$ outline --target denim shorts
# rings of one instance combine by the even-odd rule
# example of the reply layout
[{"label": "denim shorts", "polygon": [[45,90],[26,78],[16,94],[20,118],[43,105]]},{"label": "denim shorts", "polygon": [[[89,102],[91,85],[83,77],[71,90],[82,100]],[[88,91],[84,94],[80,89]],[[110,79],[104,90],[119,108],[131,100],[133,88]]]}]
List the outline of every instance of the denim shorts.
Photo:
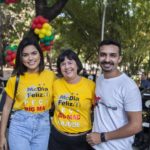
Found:
[{"label": "denim shorts", "polygon": [[48,146],[49,137],[50,133],[50,124],[49,113],[48,111],[41,113],[35,114],[20,110],[22,111],[16,111],[13,116],[10,122],[10,126],[8,132],[8,141],[10,150],[47,150]]}]

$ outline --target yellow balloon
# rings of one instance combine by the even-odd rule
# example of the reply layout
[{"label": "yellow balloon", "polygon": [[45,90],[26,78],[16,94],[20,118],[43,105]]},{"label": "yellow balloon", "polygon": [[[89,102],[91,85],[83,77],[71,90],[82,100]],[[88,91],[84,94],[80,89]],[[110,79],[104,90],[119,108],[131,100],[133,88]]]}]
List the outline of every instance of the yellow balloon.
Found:
[{"label": "yellow balloon", "polygon": [[47,36],[49,36],[53,33],[51,31],[47,30],[46,35]]},{"label": "yellow balloon", "polygon": [[47,53],[45,50],[43,53],[44,57],[46,57]]},{"label": "yellow balloon", "polygon": [[39,34],[39,38],[44,38],[45,35],[41,33]]},{"label": "yellow balloon", "polygon": [[42,27],[46,29],[49,29],[49,24],[48,23],[44,23]]},{"label": "yellow balloon", "polygon": [[36,28],[35,28],[34,32],[35,34],[39,34],[40,30]]},{"label": "yellow balloon", "polygon": [[15,64],[16,60],[15,58],[13,61],[14,65]]},{"label": "yellow balloon", "polygon": [[52,26],[50,24],[48,28],[51,32],[52,30]]},{"label": "yellow balloon", "polygon": [[42,34],[46,34],[47,31],[43,28],[40,30],[41,35]]},{"label": "yellow balloon", "polygon": [[48,30],[52,30],[52,26],[50,24],[46,23],[44,23],[42,27]]}]

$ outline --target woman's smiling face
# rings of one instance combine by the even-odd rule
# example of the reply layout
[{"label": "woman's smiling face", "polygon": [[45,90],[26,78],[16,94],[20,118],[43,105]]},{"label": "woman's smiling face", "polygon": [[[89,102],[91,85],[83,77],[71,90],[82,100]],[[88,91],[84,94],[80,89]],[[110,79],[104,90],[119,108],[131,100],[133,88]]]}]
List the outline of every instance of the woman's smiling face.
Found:
[{"label": "woman's smiling face", "polygon": [[22,59],[24,66],[28,67],[27,68],[27,72],[38,72],[39,70],[40,58],[40,54],[39,52],[34,45],[30,45],[26,46],[23,50],[22,55]]},{"label": "woman's smiling face", "polygon": [[77,76],[78,78],[77,69],[78,71],[78,67],[75,60],[71,59],[73,60],[71,60],[66,57],[65,58],[63,62],[61,62],[60,66],[61,72],[65,79],[69,81],[70,80],[74,80]]}]

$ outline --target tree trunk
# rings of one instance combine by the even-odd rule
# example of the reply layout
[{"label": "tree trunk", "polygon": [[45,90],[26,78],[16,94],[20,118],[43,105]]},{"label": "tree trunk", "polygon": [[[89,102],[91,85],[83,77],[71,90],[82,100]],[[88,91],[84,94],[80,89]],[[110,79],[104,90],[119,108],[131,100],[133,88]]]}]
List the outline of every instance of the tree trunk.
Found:
[{"label": "tree trunk", "polygon": [[[47,1],[48,0],[35,0],[35,8],[36,16],[39,16],[40,15],[49,20],[49,22],[51,21],[58,16],[64,7],[65,5],[68,1],[69,0],[57,0],[57,1],[53,6],[49,7],[48,8]],[[35,40],[39,41],[39,37],[36,35],[34,33],[33,29],[30,28],[30,31],[25,36],[29,37]],[[47,60],[49,64],[51,70],[51,62],[50,57],[47,56]]]},{"label": "tree trunk", "polygon": [[[57,1],[53,6],[49,7],[47,4],[47,0],[35,0],[35,8],[36,16],[39,16],[40,15],[49,20],[49,22],[51,21],[58,16],[68,1],[69,0],[57,0]],[[34,34],[33,30],[31,28],[30,31],[24,36],[27,36],[33,39],[39,40],[38,36]]]}]

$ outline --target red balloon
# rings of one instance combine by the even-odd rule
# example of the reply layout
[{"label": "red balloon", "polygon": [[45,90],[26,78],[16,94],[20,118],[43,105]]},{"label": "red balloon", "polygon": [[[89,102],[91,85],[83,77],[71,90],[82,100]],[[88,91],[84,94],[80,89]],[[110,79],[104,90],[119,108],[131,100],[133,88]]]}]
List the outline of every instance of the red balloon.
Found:
[{"label": "red balloon", "polygon": [[38,24],[39,22],[37,18],[36,17],[33,21],[34,24]]},{"label": "red balloon", "polygon": [[13,61],[11,61],[8,63],[12,66],[14,66],[15,65]]},{"label": "red balloon", "polygon": [[10,3],[9,0],[5,0],[5,3],[8,4]]},{"label": "red balloon", "polygon": [[10,62],[12,59],[10,55],[9,55],[5,57],[5,60],[8,62]]},{"label": "red balloon", "polygon": [[11,56],[12,59],[16,58],[16,53],[13,53]]},{"label": "red balloon", "polygon": [[50,50],[52,46],[50,44],[49,46],[45,46],[45,48],[48,52]]},{"label": "red balloon", "polygon": [[47,51],[43,46],[42,51],[44,51],[42,52]]},{"label": "red balloon", "polygon": [[40,43],[41,48],[42,47],[45,46],[44,43]]},{"label": "red balloon", "polygon": [[18,1],[16,0],[5,0],[5,2],[6,4],[15,3]]},{"label": "red balloon", "polygon": [[40,15],[35,18],[38,20],[41,18],[44,18]]},{"label": "red balloon", "polygon": [[54,43],[54,41],[52,41],[51,40],[50,45],[53,45]]},{"label": "red balloon", "polygon": [[11,50],[7,50],[7,53],[6,51],[7,55],[11,55],[13,52]]},{"label": "red balloon", "polygon": [[46,23],[47,21],[48,23],[48,20],[42,17],[42,16],[40,17],[39,18],[39,22],[42,24]]},{"label": "red balloon", "polygon": [[34,29],[36,28],[36,24],[32,23],[32,27],[31,25],[32,29]]},{"label": "red balloon", "polygon": [[39,23],[35,26],[39,29],[43,28],[42,27],[42,24],[39,24]]}]

